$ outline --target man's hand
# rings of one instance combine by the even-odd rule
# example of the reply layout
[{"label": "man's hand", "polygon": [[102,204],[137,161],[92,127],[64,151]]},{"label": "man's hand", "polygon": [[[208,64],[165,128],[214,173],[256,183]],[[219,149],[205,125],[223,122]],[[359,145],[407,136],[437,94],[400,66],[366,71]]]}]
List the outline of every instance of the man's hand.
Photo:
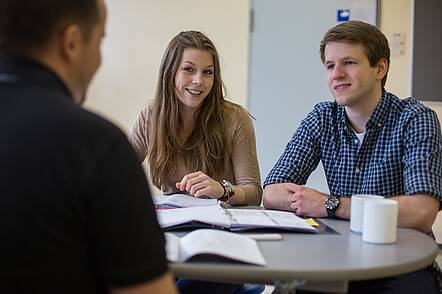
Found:
[{"label": "man's hand", "polygon": [[325,209],[324,203],[327,198],[327,196],[313,189],[291,183],[281,183],[279,184],[272,184],[265,187],[264,192],[264,206],[270,209],[274,209],[292,211],[300,215],[315,217],[324,217],[328,215]]},{"label": "man's hand", "polygon": [[263,204],[265,208],[270,209],[292,211],[288,197],[290,195],[289,191],[285,187],[286,183],[277,183],[275,184],[267,185],[263,192]]},{"label": "man's hand", "polygon": [[327,212],[325,208],[324,203],[327,199],[327,195],[321,193],[316,190],[304,186],[298,185],[291,183],[286,183],[285,187],[289,194],[288,199],[290,207],[296,214],[301,215],[312,217],[327,217]]}]

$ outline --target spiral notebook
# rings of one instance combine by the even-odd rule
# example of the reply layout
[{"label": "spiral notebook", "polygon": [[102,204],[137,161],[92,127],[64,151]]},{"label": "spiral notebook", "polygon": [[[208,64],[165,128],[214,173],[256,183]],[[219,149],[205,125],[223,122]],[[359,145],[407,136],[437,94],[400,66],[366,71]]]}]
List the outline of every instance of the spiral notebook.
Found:
[{"label": "spiral notebook", "polygon": [[224,229],[232,231],[240,231],[258,229],[285,230],[312,233],[317,233],[319,230],[311,225],[303,219],[291,212],[262,209],[244,209],[224,208],[219,205],[211,205],[202,207],[192,207],[168,210],[158,210],[157,213],[159,224],[164,230],[168,230],[182,228],[215,228]]}]

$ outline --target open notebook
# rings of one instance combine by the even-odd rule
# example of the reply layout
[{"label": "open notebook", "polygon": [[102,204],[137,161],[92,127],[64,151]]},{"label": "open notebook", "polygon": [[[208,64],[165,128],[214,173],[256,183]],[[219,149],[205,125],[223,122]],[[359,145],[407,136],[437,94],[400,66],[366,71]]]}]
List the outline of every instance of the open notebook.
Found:
[{"label": "open notebook", "polygon": [[260,251],[256,241],[246,236],[223,231],[207,229],[201,229],[190,232],[181,238],[171,233],[166,233],[166,251],[168,260],[174,262],[197,261],[232,261],[241,262],[259,265],[265,265],[266,263]]},{"label": "open notebook", "polygon": [[315,233],[319,232],[316,228],[310,225],[303,219],[291,212],[259,209],[226,209],[218,205],[212,205],[203,207],[192,207],[168,210],[158,210],[157,213],[159,224],[164,229],[189,228],[211,227],[215,228],[226,229],[232,231],[240,231],[254,229],[278,229],[303,232]]}]

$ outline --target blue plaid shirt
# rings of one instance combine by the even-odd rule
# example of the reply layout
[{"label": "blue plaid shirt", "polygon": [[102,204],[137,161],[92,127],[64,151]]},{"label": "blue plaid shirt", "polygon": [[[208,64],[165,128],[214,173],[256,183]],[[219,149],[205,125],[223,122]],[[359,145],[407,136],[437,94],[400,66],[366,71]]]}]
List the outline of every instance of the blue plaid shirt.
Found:
[{"label": "blue plaid shirt", "polygon": [[[321,160],[324,168],[331,195],[348,196],[356,194],[371,194],[389,197],[401,195],[425,194],[430,195],[442,202],[442,139],[439,122],[436,113],[413,98],[403,100],[383,90],[381,100],[366,125],[366,132],[361,147],[359,140],[348,123],[344,107],[340,106],[335,102],[323,102],[316,105],[313,110],[303,121],[286,147],[284,152],[266,178],[264,185],[289,182],[304,185]],[[442,273],[436,262],[426,268],[433,274],[439,293],[442,293]],[[430,237],[435,237],[429,232]]]},{"label": "blue plaid shirt", "polygon": [[356,194],[373,194],[388,197],[400,195],[427,194],[442,200],[442,139],[439,122],[436,113],[413,98],[402,100],[390,93],[383,91],[381,99],[366,125],[366,133],[361,146],[357,137],[347,121],[345,109],[334,102],[323,102],[316,105],[313,110],[301,123],[282,155],[265,180],[264,185],[288,182],[304,185],[321,160],[325,170],[328,186],[332,195],[349,196]]}]

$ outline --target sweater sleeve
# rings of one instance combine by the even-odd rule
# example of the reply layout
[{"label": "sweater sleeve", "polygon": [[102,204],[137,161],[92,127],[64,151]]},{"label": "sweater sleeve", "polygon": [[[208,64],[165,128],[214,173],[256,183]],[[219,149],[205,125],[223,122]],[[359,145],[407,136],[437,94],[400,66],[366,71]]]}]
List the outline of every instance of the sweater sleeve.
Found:
[{"label": "sweater sleeve", "polygon": [[245,109],[239,106],[238,109],[236,119],[233,120],[234,125],[232,147],[232,154],[231,158],[235,180],[235,184],[245,191],[245,205],[259,205],[262,197],[262,192],[259,167],[257,157],[255,133],[251,117]]}]

